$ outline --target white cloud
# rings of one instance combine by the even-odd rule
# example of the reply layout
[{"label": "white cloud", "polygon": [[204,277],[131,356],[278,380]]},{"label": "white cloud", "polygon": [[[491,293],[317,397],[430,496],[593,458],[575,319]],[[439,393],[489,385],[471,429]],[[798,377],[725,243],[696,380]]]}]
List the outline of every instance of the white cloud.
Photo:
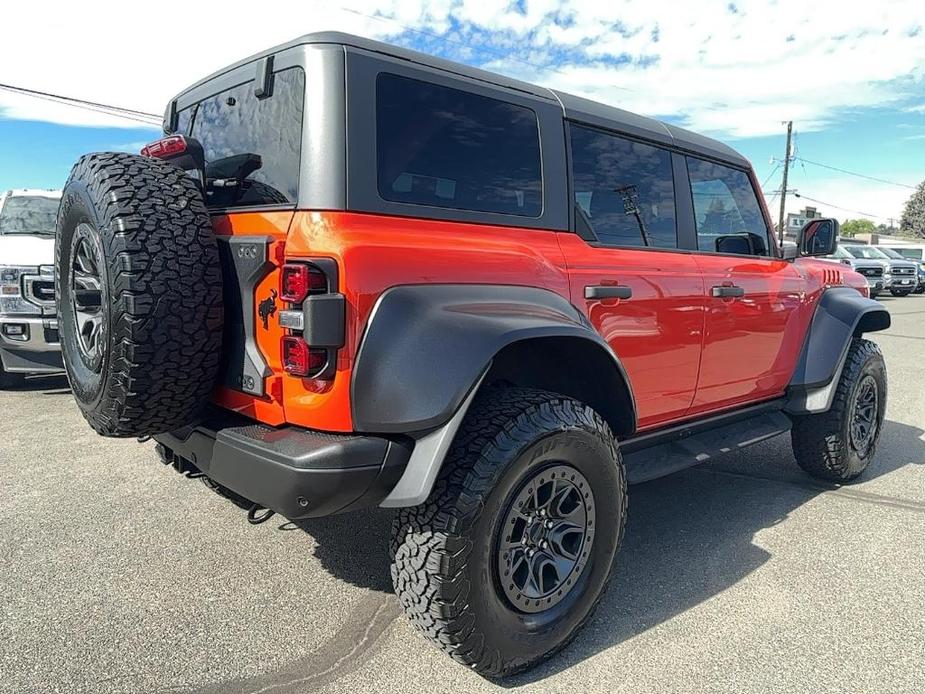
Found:
[{"label": "white cloud", "polygon": [[[161,114],[167,98],[197,79],[233,61],[306,32],[332,28],[382,38],[400,34],[404,27],[427,32],[416,37],[441,45],[445,50],[510,74],[581,94],[641,113],[679,118],[692,128],[734,138],[779,133],[781,120],[796,120],[803,132],[824,127],[847,109],[889,105],[901,108],[921,92],[925,73],[925,43],[920,0],[895,0],[883,3],[845,3],[841,0],[686,3],[664,0],[628,0],[614,4],[593,0],[527,0],[523,13],[513,3],[478,0],[348,0],[352,11],[327,2],[297,3],[263,0],[259,21],[253,21],[254,3],[229,0],[218,9],[211,3],[186,3],[182,21],[172,21],[155,2],[93,2],[15,3],[4,10],[0,60],[6,82]],[[138,125],[128,121],[0,92],[0,108],[5,116],[84,125]],[[909,112],[925,110],[913,101]],[[496,32],[486,45],[486,32]]]}]

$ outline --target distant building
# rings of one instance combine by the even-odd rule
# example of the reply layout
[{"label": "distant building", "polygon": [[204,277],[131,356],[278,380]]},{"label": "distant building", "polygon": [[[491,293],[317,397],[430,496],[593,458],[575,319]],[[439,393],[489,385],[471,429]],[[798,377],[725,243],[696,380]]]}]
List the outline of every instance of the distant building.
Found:
[{"label": "distant building", "polygon": [[806,207],[797,213],[787,213],[785,228],[785,237],[794,240],[800,230],[809,220],[824,216],[814,207]]}]

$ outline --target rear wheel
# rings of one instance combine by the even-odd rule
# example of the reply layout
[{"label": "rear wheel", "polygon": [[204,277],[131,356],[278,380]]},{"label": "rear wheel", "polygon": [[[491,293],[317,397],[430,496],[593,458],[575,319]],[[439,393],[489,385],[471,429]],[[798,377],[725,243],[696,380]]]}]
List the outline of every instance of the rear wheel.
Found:
[{"label": "rear wheel", "polygon": [[456,660],[489,677],[505,676],[532,666],[565,646],[589,617],[604,591],[623,532],[627,505],[625,474],[615,439],[606,423],[592,408],[564,396],[531,389],[489,389],[477,397],[449,453],[430,497],[420,506],[402,510],[393,525],[392,576],[398,598],[410,620],[425,636]]},{"label": "rear wheel", "polygon": [[69,381],[82,414],[98,433],[109,436],[138,436],[156,434],[188,424],[207,401],[216,380],[220,362],[222,319],[222,277],[217,245],[203,197],[191,178],[178,168],[166,162],[128,154],[106,153],[83,156],[75,165],[64,190],[58,216],[56,246],[57,311],[63,357]]},{"label": "rear wheel", "polygon": [[887,384],[885,365],[879,347],[871,341],[857,338],[852,341],[831,407],[826,413],[796,417],[791,434],[794,453],[798,464],[811,475],[828,481],[845,482],[855,479],[863,473],[873,458],[879,438],[886,406]]}]

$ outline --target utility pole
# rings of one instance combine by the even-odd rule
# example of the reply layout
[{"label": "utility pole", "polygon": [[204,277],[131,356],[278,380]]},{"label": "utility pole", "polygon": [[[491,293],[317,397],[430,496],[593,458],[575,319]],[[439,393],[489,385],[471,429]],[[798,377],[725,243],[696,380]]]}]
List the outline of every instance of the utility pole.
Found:
[{"label": "utility pole", "polygon": [[781,190],[780,210],[779,219],[779,239],[781,247],[783,247],[785,227],[784,228],[785,214],[785,203],[787,190],[789,167],[791,156],[792,121],[787,121],[787,133],[785,155],[783,165],[783,176]]}]

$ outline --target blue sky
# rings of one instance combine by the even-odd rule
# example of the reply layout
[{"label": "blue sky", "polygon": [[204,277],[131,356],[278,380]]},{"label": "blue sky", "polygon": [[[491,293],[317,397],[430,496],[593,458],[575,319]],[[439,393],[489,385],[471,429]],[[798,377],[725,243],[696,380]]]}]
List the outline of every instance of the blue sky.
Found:
[{"label": "blue sky", "polygon": [[[221,14],[195,4],[185,9],[183,25],[172,27],[171,46],[195,46],[195,50],[166,50],[140,29],[161,11],[149,0],[131,4],[94,0],[55,6],[18,4],[8,9],[0,35],[0,81],[160,114],[173,92],[232,61],[312,30],[337,29],[374,37],[579,94],[694,129],[726,141],[750,158],[770,197],[780,184],[779,160],[784,154],[784,120],[794,120],[797,157],[913,186],[925,178],[925,20],[920,1],[895,0],[856,8],[835,0],[797,1],[675,3],[668,0],[630,0],[605,4],[597,0],[526,0],[493,4],[478,0],[346,0],[342,3],[264,1],[266,16],[286,16],[287,22],[251,22],[252,3],[228,0]],[[135,151],[159,132],[140,124],[0,91],[0,187],[60,187],[77,156],[88,151],[119,149]],[[797,160],[788,186],[829,205],[810,203],[842,219],[868,213],[877,223],[898,215],[911,189],[868,181]],[[138,51],[119,50],[114,61],[113,40],[137,39]],[[787,208],[794,211],[808,201],[790,197]],[[33,50],[38,41],[51,48],[40,54]],[[778,199],[769,200],[776,217]]]}]

